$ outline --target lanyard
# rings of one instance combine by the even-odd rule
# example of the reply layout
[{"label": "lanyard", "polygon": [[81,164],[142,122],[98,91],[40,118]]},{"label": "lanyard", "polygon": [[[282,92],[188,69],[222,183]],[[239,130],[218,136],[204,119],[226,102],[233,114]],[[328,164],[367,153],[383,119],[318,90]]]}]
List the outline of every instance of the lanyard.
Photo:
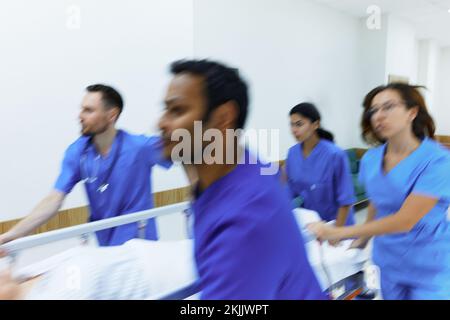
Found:
[{"label": "lanyard", "polygon": [[[114,154],[112,162],[107,171],[105,177],[100,185],[97,189],[98,192],[102,193],[107,190],[109,186],[109,182],[108,181],[117,162],[120,155],[123,143],[123,135],[121,131],[118,131],[117,136],[117,140],[118,144],[117,149]],[[82,161],[87,159],[87,152],[88,148],[92,145],[92,136],[87,142],[84,147],[82,157],[81,159]],[[87,180],[88,181],[90,180],[88,171],[87,173],[87,168],[86,166]],[[96,176],[95,179],[90,182],[95,182]],[[97,172],[97,176],[98,174],[100,172]]]}]

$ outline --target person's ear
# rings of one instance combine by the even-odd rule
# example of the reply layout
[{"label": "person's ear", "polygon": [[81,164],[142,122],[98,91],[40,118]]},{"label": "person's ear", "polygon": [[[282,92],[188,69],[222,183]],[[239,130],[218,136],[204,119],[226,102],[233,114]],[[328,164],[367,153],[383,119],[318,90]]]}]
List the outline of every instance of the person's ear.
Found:
[{"label": "person's ear", "polygon": [[116,122],[119,116],[119,108],[115,107],[108,110],[108,120],[114,123],[115,122]]},{"label": "person's ear", "polygon": [[410,122],[413,122],[416,118],[418,115],[419,111],[419,107],[417,106],[414,107],[410,109],[409,108],[410,116]]},{"label": "person's ear", "polygon": [[209,128],[215,128],[223,132],[227,129],[235,129],[237,124],[238,114],[238,107],[234,101],[228,101],[215,109],[211,114],[209,121]]},{"label": "person's ear", "polygon": [[312,123],[314,131],[315,130],[316,130],[320,128],[320,120],[318,120]]}]

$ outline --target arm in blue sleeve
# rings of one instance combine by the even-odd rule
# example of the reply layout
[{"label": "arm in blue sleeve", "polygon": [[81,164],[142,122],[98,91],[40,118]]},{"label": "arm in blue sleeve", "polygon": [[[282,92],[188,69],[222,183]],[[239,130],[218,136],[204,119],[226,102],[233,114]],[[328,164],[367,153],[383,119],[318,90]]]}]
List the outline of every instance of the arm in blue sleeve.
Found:
[{"label": "arm in blue sleeve", "polygon": [[427,166],[420,174],[414,185],[414,186],[411,192],[412,193],[423,195],[445,200],[450,202],[450,156],[445,155],[431,161]]},{"label": "arm in blue sleeve", "polygon": [[165,159],[163,153],[163,147],[162,142],[160,137],[156,136],[152,136],[148,138],[143,147],[143,156],[148,165],[152,166],[156,164],[163,167],[167,169],[171,167],[173,163],[170,159]]},{"label": "arm in blue sleeve", "polygon": [[285,169],[286,177],[288,188],[289,194],[292,200],[293,199],[295,198],[300,195],[295,191],[295,187],[292,178],[292,174],[290,169],[289,160],[289,153],[285,163]]},{"label": "arm in blue sleeve", "polygon": [[80,155],[77,151],[75,146],[71,145],[66,151],[63,159],[59,176],[55,182],[54,189],[58,190],[66,194],[70,193],[74,186],[81,180],[80,163]]},{"label": "arm in blue sleeve", "polygon": [[343,152],[337,153],[333,164],[334,166],[334,174],[333,178],[335,190],[335,193],[337,197],[336,202],[341,206],[352,205],[356,200],[352,178],[350,169],[349,160],[347,155],[344,150]]},{"label": "arm in blue sleeve", "polygon": [[359,164],[358,180],[359,184],[365,187],[366,189],[365,174],[365,169],[366,155],[364,155],[360,161]]}]

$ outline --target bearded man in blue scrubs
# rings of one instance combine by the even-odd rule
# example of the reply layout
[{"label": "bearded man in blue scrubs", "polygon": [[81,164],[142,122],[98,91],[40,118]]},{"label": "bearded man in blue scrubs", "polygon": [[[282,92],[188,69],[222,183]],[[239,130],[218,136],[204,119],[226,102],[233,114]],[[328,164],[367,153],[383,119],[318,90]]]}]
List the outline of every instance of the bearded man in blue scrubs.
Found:
[{"label": "bearded man in blue scrubs", "polygon": [[[156,163],[168,168],[172,162],[163,160],[160,139],[156,137],[148,137],[141,135],[135,135],[116,129],[115,124],[123,108],[123,98],[114,88],[99,84],[86,87],[87,92],[82,102],[79,118],[82,127],[81,136],[67,148],[62,164],[61,171],[52,191],[42,200],[30,214],[9,231],[4,234],[0,235],[0,244],[4,243],[29,234],[35,229],[57,214],[66,196],[78,182],[83,181],[89,201],[90,221],[94,221],[149,209],[153,207],[153,201],[151,189],[151,170]],[[99,245],[104,246],[119,245],[133,238],[138,237],[138,227],[137,223],[130,224],[96,232]],[[154,218],[147,222],[145,230],[145,238],[154,240],[158,238]]]},{"label": "bearded man in blue scrubs", "polygon": [[[195,258],[199,275],[199,282],[202,299],[326,299],[307,259],[303,240],[291,210],[290,200],[287,192],[280,183],[279,174],[264,175],[263,165],[247,150],[239,146],[234,130],[243,128],[248,110],[248,99],[247,86],[236,70],[216,62],[205,60],[176,61],[171,67],[173,78],[168,88],[165,100],[166,107],[159,124],[163,135],[165,156],[175,161],[180,161],[191,170],[188,175],[197,177],[192,208],[194,219],[193,227]],[[202,126],[201,130],[196,130],[199,120]],[[178,137],[189,140],[179,142]],[[215,144],[216,148],[211,148],[211,144]],[[209,143],[202,140],[214,141]]]}]

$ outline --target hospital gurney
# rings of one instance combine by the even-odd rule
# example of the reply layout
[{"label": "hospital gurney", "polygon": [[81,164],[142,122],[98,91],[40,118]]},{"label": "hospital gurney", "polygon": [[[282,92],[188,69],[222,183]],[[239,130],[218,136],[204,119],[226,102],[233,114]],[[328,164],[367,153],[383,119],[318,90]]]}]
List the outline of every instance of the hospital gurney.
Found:
[{"label": "hospital gurney", "polygon": [[[330,291],[338,286],[349,277],[355,276],[363,269],[363,265],[366,259],[359,249],[346,250],[349,245],[344,243],[341,247],[336,248],[325,245],[320,246],[318,242],[308,235],[305,228],[305,224],[319,220],[317,213],[308,210],[300,209],[295,209],[294,214],[298,223],[305,236],[305,242],[310,262],[323,289]],[[183,212],[189,208],[188,202],[181,203],[144,211],[76,226],[48,232],[19,239],[2,246],[9,252],[12,262],[16,259],[19,253],[23,250],[55,241],[76,237],[80,237],[85,240],[92,232],[100,230],[130,223],[138,222],[142,229],[145,227],[145,220],[152,218],[162,216],[167,214]],[[184,277],[189,282],[183,281],[174,285],[170,291],[162,291],[147,298],[149,299],[183,299],[191,297],[198,292],[198,285],[195,277]],[[186,268],[196,268],[192,252],[192,257],[191,261],[187,263]],[[46,268],[45,264],[40,266],[38,262],[33,268]],[[337,298],[343,298],[348,295],[345,294]]]},{"label": "hospital gurney", "polygon": [[[5,244],[0,247],[7,251],[9,262],[13,269],[18,257],[22,251],[44,245],[59,241],[78,237],[84,244],[90,236],[97,231],[115,227],[132,223],[138,223],[139,229],[139,235],[143,237],[147,219],[154,218],[185,211],[189,208],[189,201],[180,203],[138,212],[88,223],[29,236],[21,238]],[[184,299],[196,292],[196,284],[195,281],[187,285],[182,283],[178,288],[166,294],[162,293],[156,297],[159,299]],[[41,263],[37,263],[25,269],[27,271],[32,269],[39,270],[44,270],[53,264],[53,260],[50,257]],[[64,257],[64,253],[59,255],[60,259]]]},{"label": "hospital gurney", "polygon": [[307,230],[306,226],[310,223],[321,221],[320,216],[314,211],[301,208],[293,209],[294,215],[301,230],[303,235],[308,256],[311,265],[322,288],[327,291],[336,299],[351,299],[360,293],[362,289],[361,286],[364,280],[362,272],[364,269],[369,257],[365,251],[360,249],[348,249],[353,240],[344,240],[336,247],[331,246],[326,242],[320,244],[311,233]]}]

